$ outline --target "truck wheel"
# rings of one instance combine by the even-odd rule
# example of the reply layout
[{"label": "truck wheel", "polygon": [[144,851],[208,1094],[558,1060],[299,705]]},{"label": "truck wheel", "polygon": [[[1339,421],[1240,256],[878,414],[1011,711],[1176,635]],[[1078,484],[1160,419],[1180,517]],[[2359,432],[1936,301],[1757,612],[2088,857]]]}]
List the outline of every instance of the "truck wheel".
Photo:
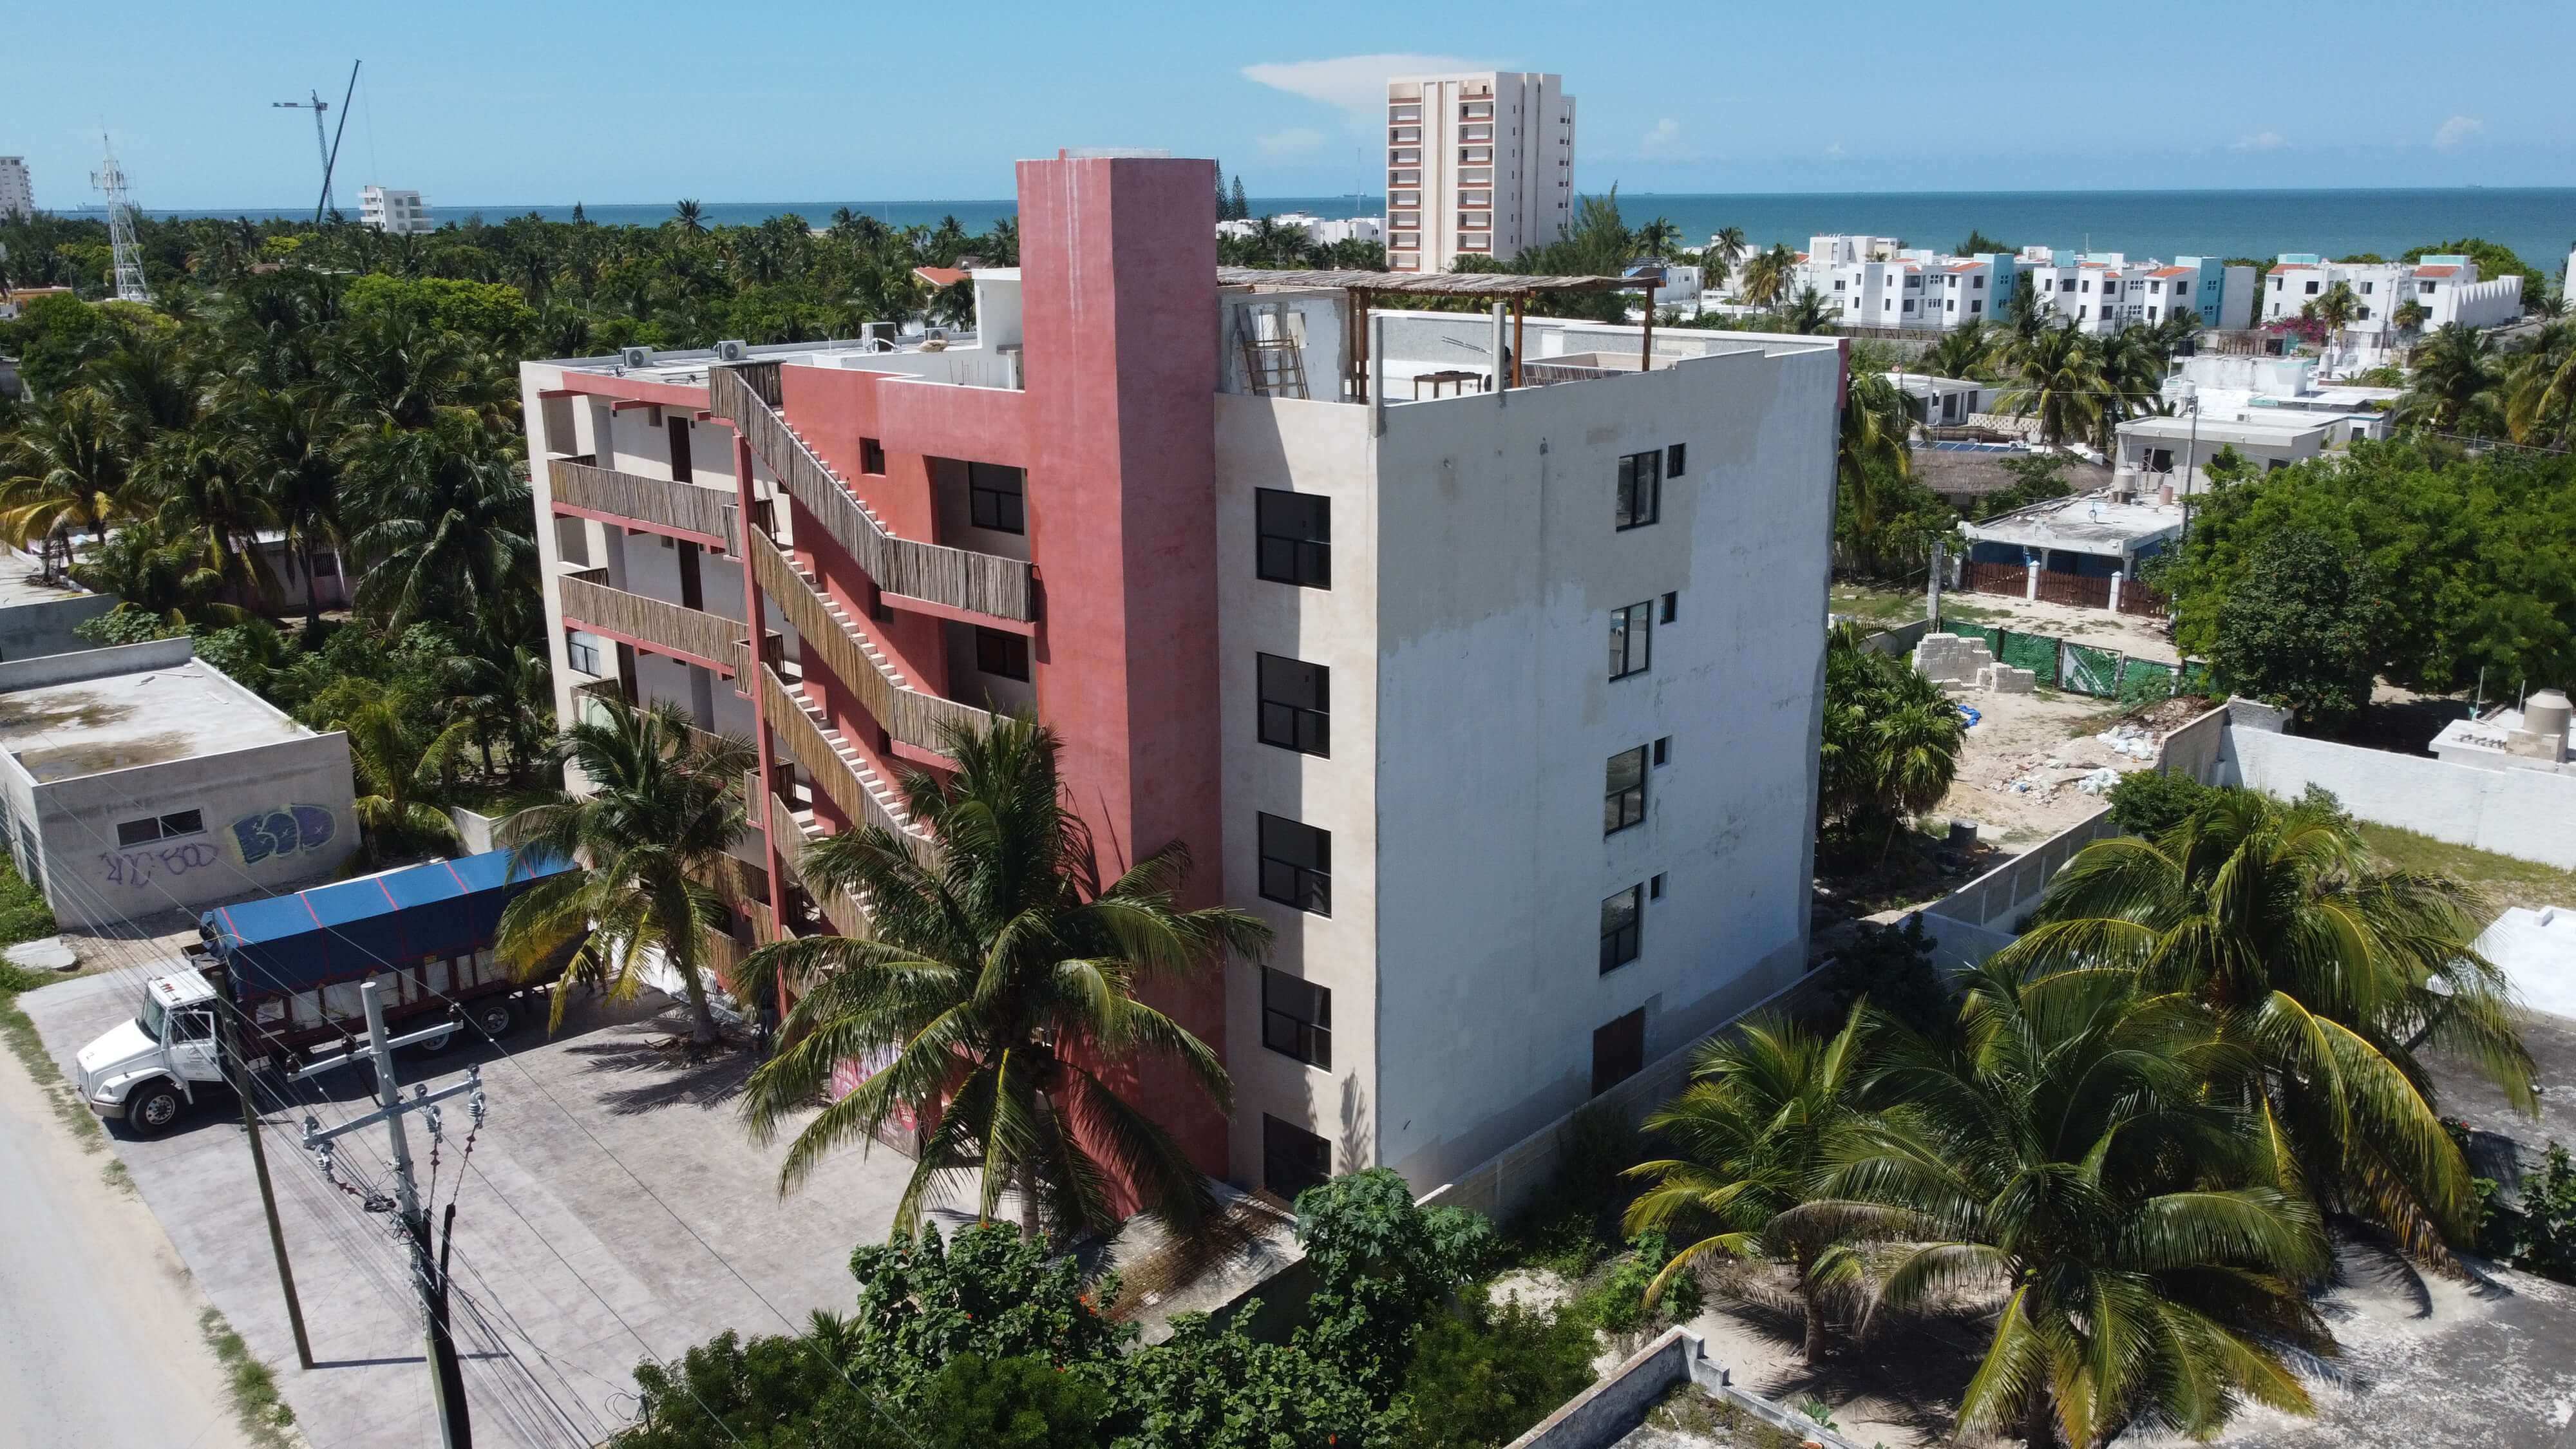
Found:
[{"label": "truck wheel", "polygon": [[125,1120],[132,1135],[142,1138],[158,1136],[176,1123],[185,1110],[185,1099],[174,1085],[164,1079],[138,1089],[127,1098]]},{"label": "truck wheel", "polygon": [[487,1037],[496,1039],[507,1034],[515,1023],[512,1002],[507,997],[496,997],[477,1004],[470,1010],[470,1018],[476,1028]]},{"label": "truck wheel", "polygon": [[438,1055],[444,1053],[454,1046],[465,1029],[461,1024],[453,1027],[440,1035],[420,1044],[417,1049],[421,1055]]}]

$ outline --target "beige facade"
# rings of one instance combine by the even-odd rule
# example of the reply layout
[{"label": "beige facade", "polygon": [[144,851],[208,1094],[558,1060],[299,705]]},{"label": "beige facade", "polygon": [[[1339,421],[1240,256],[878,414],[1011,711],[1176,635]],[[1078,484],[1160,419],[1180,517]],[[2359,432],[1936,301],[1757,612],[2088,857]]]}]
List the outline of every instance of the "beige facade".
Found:
[{"label": "beige facade", "polygon": [[1472,74],[1392,78],[1388,86],[1387,247],[1392,271],[1451,271],[1461,256],[1488,256],[1501,261],[1560,238],[1571,222],[1575,102],[1554,73],[1485,72]]}]

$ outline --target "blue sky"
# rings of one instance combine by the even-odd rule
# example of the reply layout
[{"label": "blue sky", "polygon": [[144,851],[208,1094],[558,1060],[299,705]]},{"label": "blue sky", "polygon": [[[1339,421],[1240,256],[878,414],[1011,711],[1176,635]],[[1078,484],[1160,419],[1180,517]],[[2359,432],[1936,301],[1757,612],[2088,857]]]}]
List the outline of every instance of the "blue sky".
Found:
[{"label": "blue sky", "polygon": [[2466,12],[2378,3],[2016,10],[1878,5],[1614,5],[1575,0],[1466,6],[987,3],[955,6],[712,3],[325,5],[229,0],[222,5],[23,6],[8,23],[10,59],[0,95],[0,152],[27,155],[40,206],[86,205],[101,123],[112,127],[140,204],[154,210],[309,205],[319,176],[308,115],[269,106],[319,87],[336,104],[352,56],[367,60],[342,151],[342,201],[367,179],[422,189],[433,204],[985,198],[1008,194],[1011,159],[1070,146],[1135,146],[1217,157],[1257,195],[1333,194],[1378,168],[1374,88],[1394,56],[1559,71],[1579,101],[1577,185],[1634,192],[2075,189],[2271,186],[2576,186],[2576,91],[2558,65],[2511,60],[2564,52],[2566,8],[2504,0]]}]

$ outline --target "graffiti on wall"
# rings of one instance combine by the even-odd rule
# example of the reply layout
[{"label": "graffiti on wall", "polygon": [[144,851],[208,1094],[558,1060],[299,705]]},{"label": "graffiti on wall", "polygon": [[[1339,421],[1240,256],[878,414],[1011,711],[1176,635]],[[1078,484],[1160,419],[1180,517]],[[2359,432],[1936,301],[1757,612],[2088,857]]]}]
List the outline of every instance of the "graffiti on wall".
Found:
[{"label": "graffiti on wall", "polygon": [[202,841],[162,848],[106,853],[100,855],[105,883],[140,889],[162,876],[178,876],[216,864],[219,857],[214,845]]},{"label": "graffiti on wall", "polygon": [[244,865],[321,848],[336,836],[336,818],[328,808],[306,804],[249,814],[233,822],[229,828]]}]

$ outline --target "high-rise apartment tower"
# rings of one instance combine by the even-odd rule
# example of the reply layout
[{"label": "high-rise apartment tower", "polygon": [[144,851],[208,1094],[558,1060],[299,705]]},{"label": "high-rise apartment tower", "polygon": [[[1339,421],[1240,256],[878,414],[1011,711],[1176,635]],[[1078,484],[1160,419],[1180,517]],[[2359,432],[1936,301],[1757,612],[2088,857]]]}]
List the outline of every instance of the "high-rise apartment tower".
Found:
[{"label": "high-rise apartment tower", "polygon": [[1393,78],[1388,84],[1387,242],[1390,268],[1397,271],[1445,271],[1462,256],[1488,256],[1500,261],[1559,239],[1572,222],[1575,103],[1555,73],[1485,72]]}]

